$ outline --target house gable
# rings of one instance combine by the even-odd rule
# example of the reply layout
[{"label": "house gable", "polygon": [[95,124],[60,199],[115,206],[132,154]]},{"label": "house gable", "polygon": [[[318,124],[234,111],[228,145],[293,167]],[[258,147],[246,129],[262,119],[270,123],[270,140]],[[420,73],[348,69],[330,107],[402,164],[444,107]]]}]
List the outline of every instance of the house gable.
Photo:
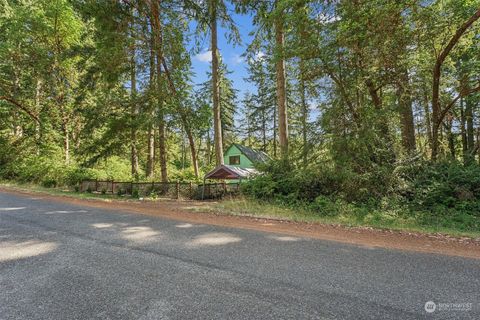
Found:
[{"label": "house gable", "polygon": [[240,149],[236,144],[232,144],[224,153],[224,163],[228,165],[237,167],[246,168],[254,168],[253,163]]},{"label": "house gable", "polygon": [[266,162],[270,160],[270,158],[265,152],[257,150],[238,144],[232,144],[224,153],[224,163],[227,165],[244,168],[254,168],[254,165],[258,163],[262,163]]}]

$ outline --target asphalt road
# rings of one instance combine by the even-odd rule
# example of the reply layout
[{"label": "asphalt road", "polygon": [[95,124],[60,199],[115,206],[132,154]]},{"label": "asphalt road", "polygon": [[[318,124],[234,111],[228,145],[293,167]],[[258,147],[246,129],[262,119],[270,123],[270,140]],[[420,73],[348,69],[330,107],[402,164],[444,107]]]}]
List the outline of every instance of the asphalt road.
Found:
[{"label": "asphalt road", "polygon": [[[0,193],[0,319],[263,319],[480,319],[480,260],[362,247],[338,243],[246,230],[206,225],[196,225],[144,215],[96,209],[48,201],[38,198]],[[436,311],[427,314],[424,307],[428,300],[436,303]]]}]

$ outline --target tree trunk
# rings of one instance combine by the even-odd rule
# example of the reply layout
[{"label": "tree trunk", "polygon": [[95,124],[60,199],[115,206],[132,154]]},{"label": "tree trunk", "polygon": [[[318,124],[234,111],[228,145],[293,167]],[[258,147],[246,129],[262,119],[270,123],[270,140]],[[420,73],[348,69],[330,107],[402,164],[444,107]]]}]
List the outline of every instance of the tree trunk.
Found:
[{"label": "tree trunk", "polygon": [[374,82],[370,79],[366,79],[365,83],[369,93],[371,99],[375,108],[380,114],[380,121],[377,122],[378,124],[379,129],[382,134],[383,138],[387,139],[385,140],[390,140],[390,136],[388,124],[384,115],[383,105],[382,100],[379,95],[378,92],[379,88],[375,88]]},{"label": "tree trunk", "polygon": [[187,111],[183,108],[182,103],[179,98],[168,67],[166,63],[164,58],[162,56],[162,63],[164,67],[165,73],[172,93],[176,99],[177,108],[180,115],[181,120],[184,127],[184,130],[187,135],[189,142],[190,151],[191,153],[192,163],[194,170],[195,175],[198,179],[199,174],[197,152],[193,135],[191,126],[187,115]]},{"label": "tree trunk", "polygon": [[273,124],[273,152],[274,158],[277,158],[277,110],[279,109],[275,108],[274,107]]},{"label": "tree trunk", "polygon": [[211,128],[208,128],[207,132],[206,143],[206,153],[207,165],[210,165],[212,161],[212,150],[210,132]]},{"label": "tree trunk", "polygon": [[195,142],[191,130],[186,131],[188,139],[190,148],[192,163],[194,170],[195,177],[199,178],[199,171],[198,164],[197,153],[195,145]]},{"label": "tree trunk", "polygon": [[275,33],[275,49],[278,56],[275,63],[276,75],[276,90],[278,114],[279,144],[282,158],[287,159],[288,157],[288,125],[287,114],[286,91],[285,65],[284,50],[284,34],[283,17],[281,16],[276,18],[274,23]]},{"label": "tree trunk", "polygon": [[475,157],[475,139],[473,115],[473,102],[471,98],[467,97],[465,100],[465,105],[466,103],[465,110],[466,129],[467,147],[467,161],[465,161],[469,164],[473,162]]},{"label": "tree trunk", "polygon": [[217,0],[209,0],[210,17],[211,37],[212,65],[212,93],[213,109],[214,131],[214,136],[216,160],[216,165],[224,165],[223,150],[222,128],[219,89],[219,74],[218,76],[219,67],[217,41]]},{"label": "tree trunk", "polygon": [[161,182],[168,182],[167,156],[166,141],[164,106],[163,103],[164,96],[162,92],[163,88],[161,67],[163,59],[161,28],[160,17],[159,1],[151,1],[152,22],[152,26],[155,37],[156,61],[157,94],[159,99],[158,119],[159,141],[159,154],[161,174]]},{"label": "tree trunk", "polygon": [[67,166],[70,162],[70,137],[68,125],[68,120],[63,115],[62,124],[63,139],[64,149],[64,156],[65,164],[67,164]]},{"label": "tree trunk", "polygon": [[429,106],[429,99],[427,93],[425,92],[424,108],[424,112],[425,126],[427,135],[427,139],[430,150],[433,150],[433,142],[432,131],[431,118],[431,114]]},{"label": "tree trunk", "polygon": [[154,124],[149,124],[148,133],[148,142],[147,140],[148,146],[147,163],[146,174],[147,178],[151,178],[154,176],[155,156],[155,129],[153,125]]},{"label": "tree trunk", "polygon": [[131,120],[130,137],[131,161],[131,173],[134,178],[138,178],[139,171],[138,156],[136,142],[136,120],[138,109],[136,103],[137,90],[136,75],[136,62],[135,58],[136,54],[136,49],[134,35],[132,30],[132,37],[131,41],[133,42],[131,46],[130,59],[130,73],[131,97],[130,116]]},{"label": "tree trunk", "polygon": [[309,114],[308,105],[306,99],[306,88],[304,74],[306,73],[303,59],[300,59],[300,80],[299,78],[300,85],[301,105],[301,109],[302,115],[301,114],[302,129],[302,155],[303,165],[305,169],[308,164],[308,154],[309,150],[308,145],[308,112]]},{"label": "tree trunk", "polygon": [[480,127],[478,128],[477,129],[477,148],[476,146],[477,150],[479,165],[480,163]]},{"label": "tree trunk", "polygon": [[[162,111],[161,114],[159,122],[159,155],[160,161],[161,177],[161,181],[164,182],[168,182],[167,160],[166,143],[166,130],[164,116]],[[161,107],[163,108],[163,103]]]},{"label": "tree trunk", "polygon": [[410,87],[408,74],[408,70],[402,70],[400,76],[400,80],[397,84],[397,91],[400,117],[401,121],[401,127],[402,145],[405,150],[408,154],[412,154],[416,151],[415,133],[414,120],[412,106],[412,100]]},{"label": "tree trunk", "polygon": [[440,91],[441,69],[445,60],[466,31],[472,24],[480,18],[480,8],[459,28],[450,40],[445,48],[441,52],[437,58],[433,71],[432,98],[432,120],[433,124],[432,139],[432,152],[431,157],[432,161],[436,161],[438,156],[439,146],[439,128],[443,120],[443,114],[440,102]]},{"label": "tree trunk", "polygon": [[259,85],[258,92],[260,100],[261,120],[262,147],[262,151],[267,152],[267,122],[268,122],[267,118],[268,114],[267,103],[266,99],[267,93],[265,89],[266,88],[265,83],[264,70],[262,64],[262,69],[259,76]]},{"label": "tree trunk", "polygon": [[[35,113],[39,115],[41,108],[41,98],[42,82],[40,78],[37,78],[36,81],[35,103]],[[40,153],[40,147],[42,135],[41,127],[39,122],[35,122],[35,132],[36,150],[36,154],[39,155]]]},{"label": "tree trunk", "polygon": [[454,134],[452,130],[453,124],[453,115],[451,114],[449,114],[447,118],[446,125],[446,130],[448,142],[448,145],[450,153],[451,158],[454,159],[456,158],[455,145],[455,138]]},{"label": "tree trunk", "polygon": [[[147,142],[148,148],[147,155],[147,159],[146,174],[147,178],[151,178],[154,176],[155,166],[155,129],[154,124],[155,112],[155,108],[154,103],[151,103],[150,107],[151,111],[148,127]],[[153,93],[155,89],[155,37],[153,32],[149,42],[150,49],[149,60],[149,82],[150,92]]]},{"label": "tree trunk", "polygon": [[371,155],[375,160],[374,161],[382,163],[384,162],[389,163],[393,163],[396,157],[395,152],[393,148],[393,139],[390,133],[390,129],[388,123],[388,119],[385,113],[381,96],[378,94],[378,90],[371,79],[364,80],[373,103],[379,117],[376,120],[374,124],[384,142],[385,143],[379,147],[387,152],[379,157],[379,153],[372,152]]},{"label": "tree trunk", "polygon": [[262,149],[265,153],[266,152],[267,146],[267,128],[266,111],[263,107],[262,109]]},{"label": "tree trunk", "polygon": [[[184,130],[188,138],[194,172],[197,179],[199,175],[198,167],[198,163],[197,152],[193,135],[191,126],[189,120],[187,116],[187,111],[183,108],[181,104],[182,102],[177,99],[178,111],[180,115],[181,120],[184,127]],[[175,97],[178,98],[177,92],[174,86],[173,79],[171,78],[169,70],[164,60],[163,59],[165,72],[171,88],[171,90]]]},{"label": "tree trunk", "polygon": [[460,103],[460,128],[462,144],[462,152],[464,165],[468,163],[468,146],[467,142],[466,123],[466,118],[464,104],[464,100],[465,99],[461,98]]}]

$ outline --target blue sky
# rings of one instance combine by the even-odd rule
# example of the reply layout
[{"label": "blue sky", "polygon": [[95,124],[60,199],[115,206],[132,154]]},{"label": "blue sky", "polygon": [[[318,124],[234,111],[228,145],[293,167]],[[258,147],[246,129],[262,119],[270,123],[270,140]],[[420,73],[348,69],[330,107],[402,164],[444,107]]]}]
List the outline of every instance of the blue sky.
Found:
[{"label": "blue sky", "polygon": [[[235,45],[232,43],[228,43],[226,35],[229,31],[223,28],[219,22],[218,27],[218,47],[224,63],[226,63],[228,70],[233,72],[228,76],[233,82],[234,88],[238,90],[238,100],[241,100],[246,91],[254,92],[255,88],[251,85],[245,82],[244,78],[248,76],[246,68],[246,63],[241,56],[245,51],[252,38],[249,34],[253,29],[251,16],[236,14],[230,7],[230,14],[237,27],[240,34],[242,43]],[[210,35],[202,39],[200,52],[192,57],[192,65],[194,73],[193,81],[196,85],[202,83],[207,80],[211,62],[210,41]]]}]

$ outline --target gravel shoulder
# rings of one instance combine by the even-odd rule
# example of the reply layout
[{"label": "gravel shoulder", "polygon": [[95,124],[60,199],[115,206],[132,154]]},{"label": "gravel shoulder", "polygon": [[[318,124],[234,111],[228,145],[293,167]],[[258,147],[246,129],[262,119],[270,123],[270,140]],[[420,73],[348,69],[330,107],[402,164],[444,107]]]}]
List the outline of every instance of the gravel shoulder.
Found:
[{"label": "gravel shoulder", "polygon": [[475,239],[464,237],[456,237],[440,234],[428,234],[376,229],[365,227],[351,227],[314,223],[301,223],[281,220],[258,218],[246,216],[233,216],[220,213],[202,212],[203,203],[194,201],[176,201],[172,200],[148,201],[131,201],[113,200],[107,201],[101,200],[83,199],[67,196],[52,195],[42,192],[22,190],[8,187],[0,187],[0,192],[8,193],[23,196],[41,198],[50,201],[80,205],[114,211],[122,211],[154,216],[180,221],[261,231],[316,239],[320,239],[352,244],[369,248],[382,248],[447,255],[480,259],[480,239]]}]

